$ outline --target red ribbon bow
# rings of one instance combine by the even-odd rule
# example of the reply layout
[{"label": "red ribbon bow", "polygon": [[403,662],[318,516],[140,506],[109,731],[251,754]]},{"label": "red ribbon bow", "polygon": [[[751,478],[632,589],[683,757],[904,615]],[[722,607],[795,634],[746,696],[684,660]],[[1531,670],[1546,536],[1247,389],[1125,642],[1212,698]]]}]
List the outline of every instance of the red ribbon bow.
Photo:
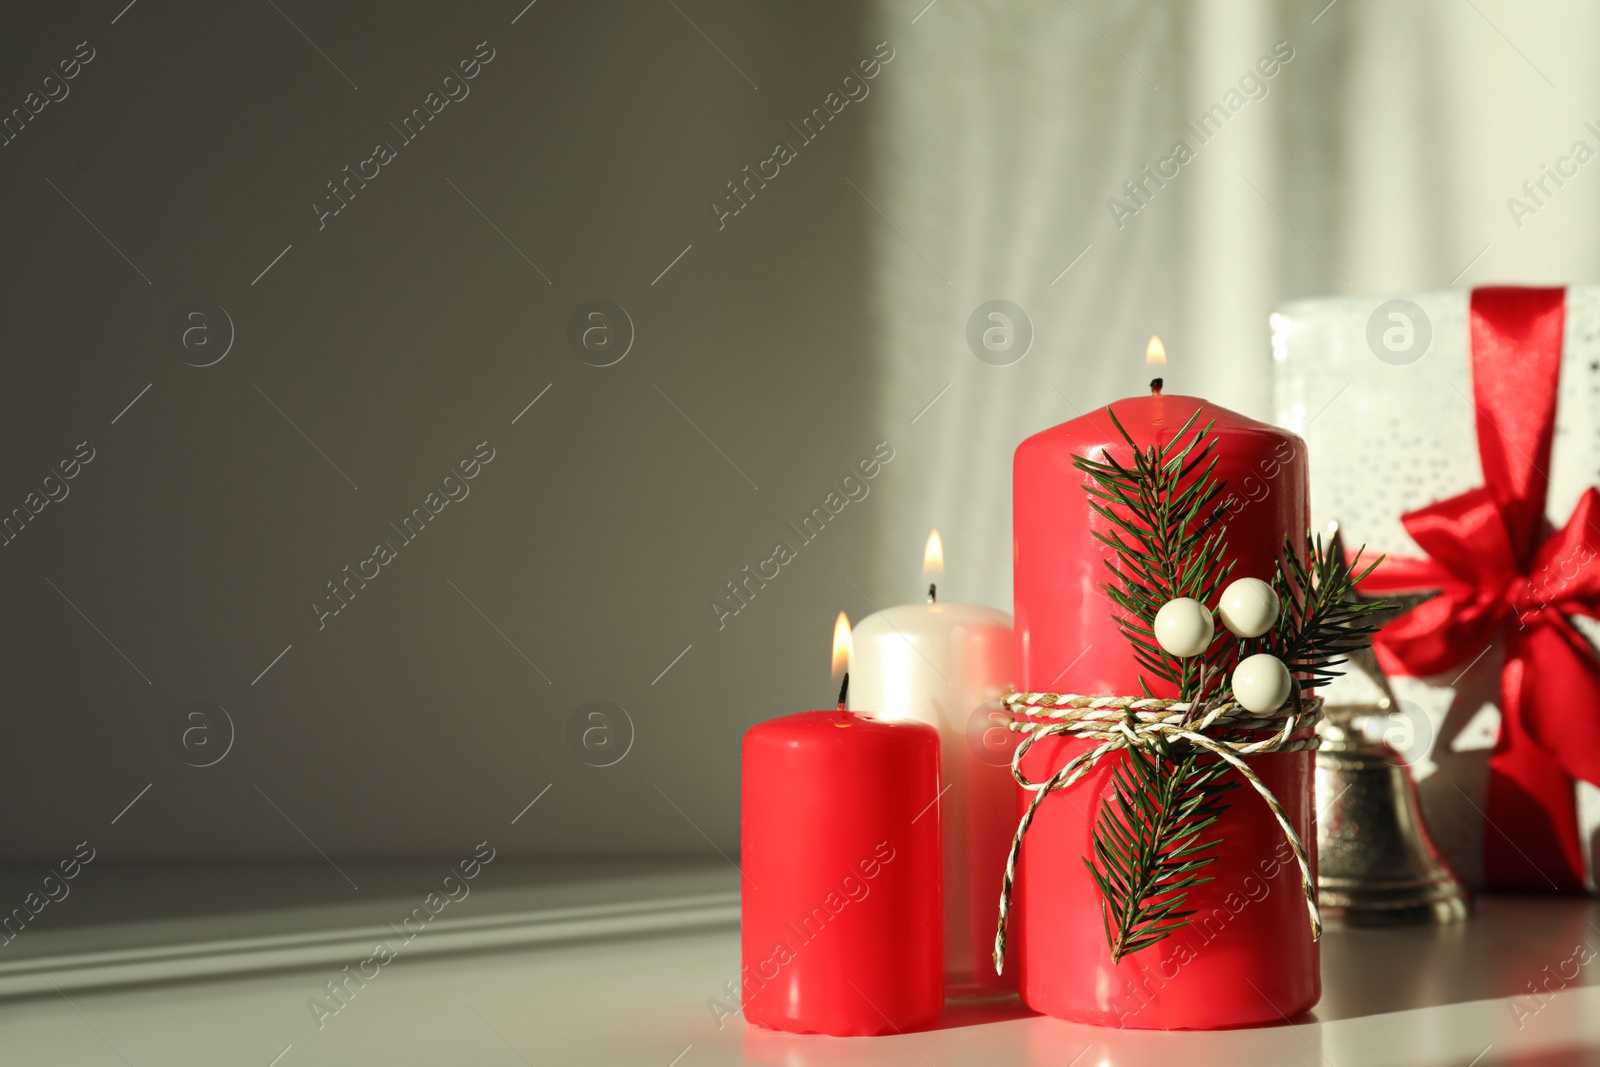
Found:
[{"label": "red ribbon bow", "polygon": [[1574,779],[1600,783],[1600,663],[1567,616],[1600,616],[1600,492],[1587,488],[1563,529],[1550,533],[1545,513],[1564,325],[1564,289],[1488,288],[1474,291],[1471,302],[1471,362],[1484,486],[1405,514],[1401,522],[1430,559],[1388,558],[1361,587],[1372,594],[1440,590],[1438,595],[1389,623],[1373,641],[1381,663],[1391,673],[1436,677],[1473,661],[1498,638],[1504,638],[1500,735],[1490,759],[1483,863],[1488,884],[1501,888],[1582,890],[1586,876],[1576,817]]}]

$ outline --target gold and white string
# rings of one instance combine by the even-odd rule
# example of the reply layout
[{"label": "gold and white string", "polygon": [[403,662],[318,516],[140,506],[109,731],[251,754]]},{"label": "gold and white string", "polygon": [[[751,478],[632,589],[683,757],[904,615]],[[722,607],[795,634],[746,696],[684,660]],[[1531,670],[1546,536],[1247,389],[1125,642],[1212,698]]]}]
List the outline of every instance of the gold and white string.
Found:
[{"label": "gold and white string", "polygon": [[[1318,697],[1302,703],[1297,690],[1290,701],[1273,712],[1254,713],[1231,701],[1212,706],[1167,698],[1077,695],[1036,692],[1009,694],[1003,702],[1014,717],[1007,729],[1026,735],[1012,755],[1011,772],[1018,784],[1035,794],[1022,816],[1012,840],[1004,872],[994,950],[996,974],[1003,970],[1016,866],[1022,841],[1043,800],[1052,792],[1075,784],[1108,754],[1134,746],[1152,749],[1157,739],[1180,740],[1218,756],[1236,769],[1264,800],[1285,835],[1296,860],[1314,942],[1321,938],[1322,926],[1315,885],[1305,848],[1279,801],[1244,760],[1248,756],[1315,749],[1320,742],[1314,728],[1321,717],[1322,701]],[[1096,740],[1101,743],[1069,761],[1043,782],[1032,782],[1020,772],[1022,758],[1039,739],[1062,735]],[[1259,740],[1224,740],[1207,733],[1241,733]]]}]

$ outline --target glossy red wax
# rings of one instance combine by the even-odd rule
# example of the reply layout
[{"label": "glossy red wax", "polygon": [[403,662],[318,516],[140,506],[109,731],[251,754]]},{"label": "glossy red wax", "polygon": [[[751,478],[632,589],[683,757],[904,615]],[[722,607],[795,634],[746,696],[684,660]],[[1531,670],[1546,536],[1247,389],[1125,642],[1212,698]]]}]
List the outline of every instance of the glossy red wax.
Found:
[{"label": "glossy red wax", "polygon": [[[1214,881],[1191,890],[1187,906],[1198,909],[1188,929],[1113,965],[1102,925],[1099,891],[1081,859],[1090,854],[1092,823],[1111,780],[1109,760],[1087,778],[1044,801],[1022,848],[1012,942],[1020,960],[1019,987],[1028,1006],[1057,1017],[1099,1025],[1163,1029],[1211,1029],[1278,1021],[1311,1008],[1321,995],[1317,955],[1293,858],[1265,803],[1242,780],[1212,835],[1222,840],[1207,871]],[[1015,455],[1014,512],[1015,612],[1019,690],[1104,694],[1139,694],[1140,670],[1101,586],[1108,580],[1110,550],[1092,536],[1110,525],[1090,509],[1085,476],[1073,466],[1073,457],[1108,451],[1123,463],[1132,455],[1102,408],[1024,440]],[[1215,422],[1217,475],[1238,503],[1227,529],[1234,577],[1270,578],[1286,534],[1302,550],[1310,517],[1305,443],[1295,435],[1190,396],[1131,397],[1112,406],[1139,446],[1168,442],[1198,406],[1201,424]],[[1314,860],[1313,753],[1295,752],[1252,758],[1251,766],[1280,800]],[[1025,775],[1039,782],[1093,742],[1052,738],[1035,746],[1022,763]],[[1157,695],[1176,696],[1171,686],[1151,677],[1149,686]]]},{"label": "glossy red wax", "polygon": [[842,1036],[873,1035],[925,1028],[939,1016],[943,1001],[940,811],[939,736],[934,727],[911,721],[886,722],[842,709],[799,713],[758,724],[746,732],[743,743],[741,834],[742,855],[741,992],[746,1021],[771,1029]]}]

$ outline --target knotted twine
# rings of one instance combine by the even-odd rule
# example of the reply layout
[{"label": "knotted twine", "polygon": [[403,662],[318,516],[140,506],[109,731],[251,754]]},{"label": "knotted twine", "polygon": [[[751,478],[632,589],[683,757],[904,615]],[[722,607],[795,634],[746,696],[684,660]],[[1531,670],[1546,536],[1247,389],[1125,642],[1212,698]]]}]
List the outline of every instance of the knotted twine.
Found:
[{"label": "knotted twine", "polygon": [[[1011,772],[1016,783],[1035,794],[1020,820],[1010,847],[1004,873],[994,951],[996,974],[1003,970],[1007,941],[1007,926],[1020,847],[1039,806],[1050,793],[1076,783],[1108,754],[1135,746],[1154,751],[1158,739],[1178,739],[1214,754],[1234,767],[1264,800],[1286,837],[1297,864],[1314,942],[1321,939],[1322,927],[1315,886],[1305,849],[1277,798],[1243,760],[1247,756],[1314,749],[1321,743],[1314,729],[1321,717],[1322,701],[1318,697],[1302,703],[1297,685],[1290,701],[1272,712],[1254,713],[1232,701],[1213,706],[1167,698],[1100,696],[1035,692],[1009,694],[1003,702],[1013,716],[1031,716],[1027,719],[1013,718],[1007,729],[1026,735],[1012,755]],[[1036,741],[1056,734],[1098,740],[1097,747],[1076,756],[1043,782],[1029,781],[1019,769],[1023,757]],[[1207,735],[1208,730],[1244,732],[1247,737],[1269,732],[1258,740],[1230,740]],[[1296,732],[1311,727],[1309,736],[1295,737]]]}]

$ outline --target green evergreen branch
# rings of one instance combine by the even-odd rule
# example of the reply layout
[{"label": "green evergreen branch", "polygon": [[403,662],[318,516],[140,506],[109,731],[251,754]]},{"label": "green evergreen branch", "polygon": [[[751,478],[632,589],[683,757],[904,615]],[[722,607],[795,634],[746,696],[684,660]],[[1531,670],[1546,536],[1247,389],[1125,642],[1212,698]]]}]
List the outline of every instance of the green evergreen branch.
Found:
[{"label": "green evergreen branch", "polygon": [[[1106,452],[1100,460],[1078,457],[1077,467],[1089,476],[1090,508],[1108,525],[1092,534],[1113,552],[1106,562],[1112,578],[1102,589],[1120,612],[1118,623],[1143,671],[1177,688],[1181,698],[1199,705],[1225,689],[1229,660],[1237,653],[1220,634],[1203,656],[1179,660],[1160,647],[1152,630],[1156,614],[1167,601],[1186,596],[1212,605],[1233,567],[1225,557],[1223,483],[1217,480],[1210,425],[1196,429],[1199,408],[1165,445],[1140,449],[1109,407],[1108,416],[1133,454],[1130,466]],[[1189,889],[1211,880],[1199,872],[1217,858],[1206,853],[1219,842],[1201,838],[1225,810],[1225,763],[1190,746],[1159,740],[1129,746],[1113,770],[1110,795],[1103,802],[1092,834],[1092,856],[1083,859],[1100,889],[1106,940],[1115,961],[1156,943],[1185,926],[1193,912],[1183,908]],[[1149,695],[1150,681],[1141,673],[1140,686]]]},{"label": "green evergreen branch", "polygon": [[[1219,628],[1210,646],[1198,656],[1180,660],[1162,649],[1152,629],[1157,611],[1173,598],[1191,597],[1211,609],[1233,569],[1227,557],[1225,486],[1217,477],[1211,426],[1196,428],[1199,410],[1163,445],[1140,449],[1109,407],[1107,414],[1133,455],[1126,465],[1107,452],[1099,459],[1075,458],[1076,466],[1087,475],[1090,508],[1105,525],[1091,534],[1111,550],[1104,592],[1119,611],[1118,623],[1141,669],[1140,689],[1152,696],[1151,679],[1165,681],[1191,704],[1190,720],[1199,720],[1207,707],[1231,699],[1231,672],[1242,656],[1265,650],[1284,661],[1304,689],[1328,684],[1349,655],[1366,646],[1386,602],[1356,599],[1355,586],[1378,565],[1346,560],[1340,547],[1312,539],[1308,559],[1302,559],[1293,538],[1286,538],[1271,584],[1280,599],[1280,620],[1265,636],[1240,641]],[[1227,763],[1184,742],[1143,738],[1128,746],[1114,765],[1109,795],[1102,801],[1085,863],[1100,890],[1106,939],[1114,961],[1153,945],[1185,926],[1194,912],[1185,908],[1189,890],[1212,880],[1200,871],[1218,858],[1209,852],[1219,841],[1205,838],[1226,809]]]},{"label": "green evergreen branch", "polygon": [[1302,561],[1287,539],[1272,584],[1279,597],[1282,615],[1279,624],[1260,639],[1265,650],[1281,659],[1306,689],[1324,686],[1344,672],[1334,669],[1345,664],[1349,655],[1366,647],[1379,626],[1375,617],[1392,607],[1385,600],[1357,599],[1356,588],[1382,561],[1383,556],[1362,568],[1360,549],[1350,561],[1336,544],[1324,544],[1320,534],[1311,540],[1309,560]]},{"label": "green evergreen branch", "polygon": [[1217,759],[1202,761],[1194,750],[1179,756],[1174,746],[1158,739],[1151,751],[1132,745],[1113,771],[1113,796],[1103,804],[1093,834],[1094,860],[1083,860],[1101,891],[1103,925],[1113,961],[1156,943],[1186,925],[1193,911],[1184,909],[1189,889],[1212,880],[1197,873],[1218,857],[1202,854],[1217,842],[1199,840],[1227,808],[1222,795],[1235,784],[1218,780],[1228,766]]}]

